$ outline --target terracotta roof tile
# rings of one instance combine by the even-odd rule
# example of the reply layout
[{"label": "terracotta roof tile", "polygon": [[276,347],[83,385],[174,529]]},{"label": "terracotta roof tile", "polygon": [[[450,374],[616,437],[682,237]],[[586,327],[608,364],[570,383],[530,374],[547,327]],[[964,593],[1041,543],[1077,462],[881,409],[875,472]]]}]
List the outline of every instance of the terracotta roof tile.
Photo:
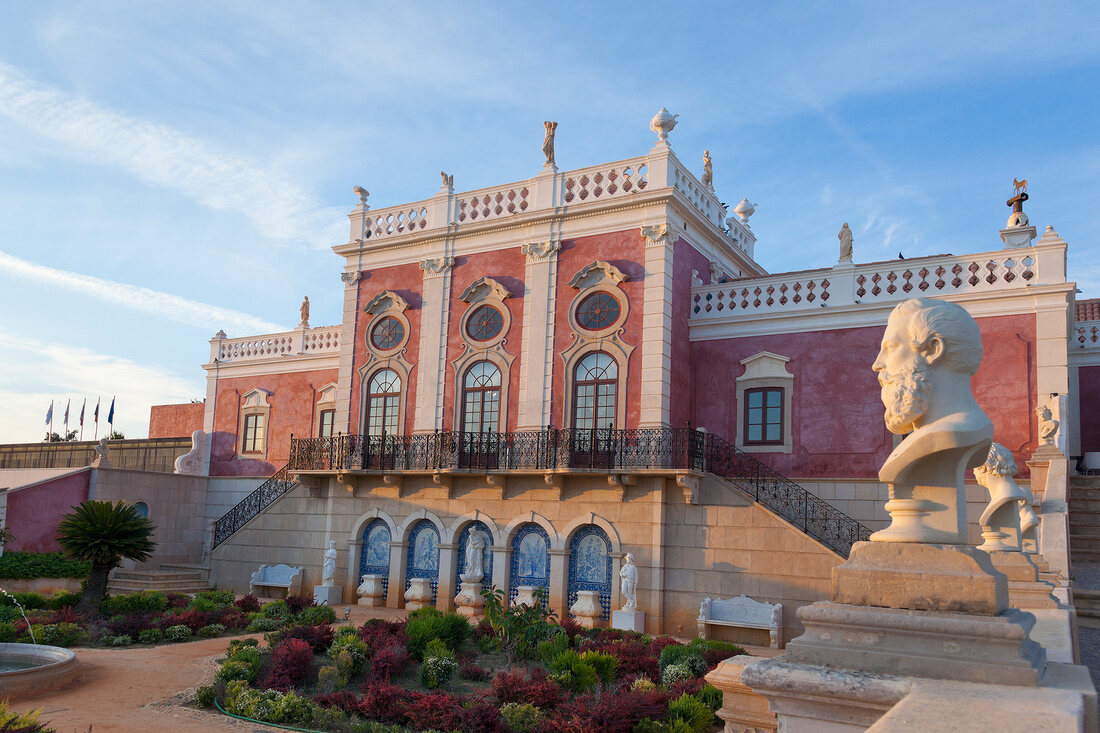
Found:
[{"label": "terracotta roof tile", "polygon": [[1075,320],[1078,322],[1100,320],[1100,298],[1094,299],[1082,300],[1076,302],[1076,315]]}]

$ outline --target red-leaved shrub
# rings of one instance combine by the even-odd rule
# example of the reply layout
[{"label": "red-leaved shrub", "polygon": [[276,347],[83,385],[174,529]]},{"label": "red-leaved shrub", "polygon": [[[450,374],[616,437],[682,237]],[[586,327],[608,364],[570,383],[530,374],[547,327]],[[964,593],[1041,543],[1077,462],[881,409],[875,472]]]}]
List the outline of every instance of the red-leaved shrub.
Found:
[{"label": "red-leaved shrub", "polygon": [[184,608],[190,605],[191,601],[191,597],[186,594],[173,592],[169,592],[167,595],[167,608]]},{"label": "red-leaved shrub", "polygon": [[247,613],[259,612],[261,607],[258,598],[252,594],[248,594],[234,601],[233,605],[241,611]]},{"label": "red-leaved shrub", "polygon": [[461,678],[472,681],[482,681],[487,680],[491,676],[490,672],[471,661],[462,661],[459,667],[459,674]]},{"label": "red-leaved shrub", "polygon": [[287,628],[274,637],[274,643],[289,639],[300,639],[308,643],[315,653],[322,653],[328,649],[334,637],[334,632],[331,626],[327,625],[316,626],[304,625]]},{"label": "red-leaved shrub", "polygon": [[316,605],[312,597],[301,595],[289,595],[285,598],[285,602],[290,611],[295,614],[300,613],[304,608]]},{"label": "red-leaved shrub", "polygon": [[346,691],[338,691],[336,692],[316,695],[312,698],[313,702],[322,707],[327,708],[337,708],[348,714],[358,713],[361,700],[358,696],[353,693]]},{"label": "red-leaved shrub", "polygon": [[372,619],[362,626],[358,632],[360,637],[366,644],[369,650],[373,648],[380,648],[396,644],[404,647],[406,643],[405,628],[405,621],[385,621],[378,619]]},{"label": "red-leaved shrub", "polygon": [[494,678],[489,689],[489,694],[498,706],[508,702],[528,703],[544,709],[554,707],[560,703],[563,693],[559,686],[544,676],[527,677],[523,671],[502,670]]},{"label": "red-leaved shrub", "polygon": [[374,681],[365,683],[358,711],[365,718],[381,722],[402,724],[405,719],[405,710],[408,704],[410,694],[408,690],[386,682]]},{"label": "red-leaved shrub", "polygon": [[396,643],[380,648],[376,648],[369,656],[365,666],[368,679],[387,680],[394,676],[398,676],[407,669],[410,659],[406,648],[402,645]]},{"label": "red-leaved shrub", "polygon": [[617,641],[609,641],[583,640],[578,647],[580,651],[594,651],[613,656],[619,660],[619,670],[622,675],[644,675],[654,681],[659,680],[659,652],[655,655],[650,646],[640,639],[625,638]]},{"label": "red-leaved shrub", "polygon": [[668,690],[671,699],[675,699],[686,693],[692,695],[696,694],[707,684],[705,680],[701,678],[691,678],[683,680],[679,680],[669,685]]},{"label": "red-leaved shrub", "polygon": [[461,724],[463,709],[459,699],[446,693],[437,692],[425,694],[411,693],[409,703],[405,710],[405,714],[409,722],[419,730],[438,730],[449,731],[458,729]]},{"label": "red-leaved shrub", "polygon": [[461,717],[461,725],[457,728],[465,733],[509,733],[509,729],[502,719],[497,706],[490,700],[485,697],[475,697],[464,702]]},{"label": "red-leaved shrub", "polygon": [[279,642],[272,651],[270,668],[267,675],[261,683],[261,687],[285,691],[301,683],[311,670],[313,659],[313,650],[306,641],[296,638],[290,638]]},{"label": "red-leaved shrub", "polygon": [[132,639],[137,639],[140,632],[156,625],[160,614],[152,611],[138,611],[112,617],[105,623],[112,635],[129,635]]},{"label": "red-leaved shrub", "polygon": [[629,733],[642,718],[660,719],[667,711],[668,695],[659,691],[637,692],[621,687],[618,691],[577,695],[563,702],[555,715],[547,718],[547,730],[591,730],[603,733]]}]

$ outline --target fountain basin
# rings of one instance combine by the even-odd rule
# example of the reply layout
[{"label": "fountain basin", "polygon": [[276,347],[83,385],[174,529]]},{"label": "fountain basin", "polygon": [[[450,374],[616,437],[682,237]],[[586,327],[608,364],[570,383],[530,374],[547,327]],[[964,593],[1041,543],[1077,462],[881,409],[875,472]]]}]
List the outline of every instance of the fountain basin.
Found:
[{"label": "fountain basin", "polygon": [[79,672],[80,663],[73,651],[61,647],[15,643],[0,643],[0,697],[12,698],[32,696],[61,687],[72,681]]}]

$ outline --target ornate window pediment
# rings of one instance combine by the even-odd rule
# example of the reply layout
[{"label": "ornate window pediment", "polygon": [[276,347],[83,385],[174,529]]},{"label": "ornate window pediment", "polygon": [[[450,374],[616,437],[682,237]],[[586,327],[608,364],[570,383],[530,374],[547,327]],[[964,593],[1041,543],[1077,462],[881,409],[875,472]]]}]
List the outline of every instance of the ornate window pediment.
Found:
[{"label": "ornate window pediment", "polygon": [[490,298],[494,298],[501,301],[511,296],[510,292],[507,288],[497,281],[487,276],[483,276],[467,287],[459,297],[460,300],[472,304]]},{"label": "ornate window pediment", "polygon": [[392,310],[403,312],[408,309],[409,305],[401,296],[394,292],[389,290],[384,290],[372,298],[363,309],[362,311],[375,315]]},{"label": "ornate window pediment", "polygon": [[266,409],[271,407],[268,399],[273,393],[260,388],[254,388],[243,395],[241,409],[253,408]]},{"label": "ornate window pediment", "polygon": [[594,261],[578,271],[568,283],[571,287],[581,290],[592,287],[609,280],[611,285],[617,285],[629,278],[613,265],[605,261]]}]

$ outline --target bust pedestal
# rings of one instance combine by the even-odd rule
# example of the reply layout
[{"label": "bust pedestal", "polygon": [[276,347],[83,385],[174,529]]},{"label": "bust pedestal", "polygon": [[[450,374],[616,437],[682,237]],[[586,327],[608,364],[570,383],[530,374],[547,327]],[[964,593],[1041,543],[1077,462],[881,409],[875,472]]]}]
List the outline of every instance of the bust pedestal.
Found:
[{"label": "bust pedestal", "polygon": [[518,606],[522,604],[532,607],[538,604],[534,593],[540,588],[537,586],[518,586],[516,596],[512,603],[512,606]]},{"label": "bust pedestal", "polygon": [[362,581],[357,590],[358,600],[358,605],[373,607],[385,606],[385,589],[383,576],[378,574],[366,574],[362,576]]},{"label": "bust pedestal", "polygon": [[989,552],[991,562],[997,570],[1005,574],[1008,581],[1009,602],[1012,607],[1022,609],[1035,609],[1058,608],[1059,604],[1052,594],[1054,588],[1053,584],[1039,580],[1039,570],[1028,555],[1018,552]]},{"label": "bust pedestal", "polygon": [[612,611],[611,627],[616,629],[643,632],[645,631],[645,613],[635,607]]},{"label": "bust pedestal", "polygon": [[405,606],[406,610],[411,611],[433,605],[433,593],[430,578],[415,578],[410,581],[410,587],[405,591],[404,596],[406,602]]},{"label": "bust pedestal", "polygon": [[462,580],[459,592],[454,599],[455,609],[458,614],[466,617],[475,624],[484,617],[485,598],[481,595],[482,587],[481,581],[470,581]]},{"label": "bust pedestal", "polygon": [[343,586],[331,586],[319,585],[314,587],[313,600],[316,605],[323,605],[332,606],[341,604],[343,601]]},{"label": "bust pedestal", "polygon": [[577,601],[570,607],[569,612],[575,617],[575,621],[584,628],[593,628],[604,625],[601,618],[603,611],[598,591],[580,590],[577,594]]}]

